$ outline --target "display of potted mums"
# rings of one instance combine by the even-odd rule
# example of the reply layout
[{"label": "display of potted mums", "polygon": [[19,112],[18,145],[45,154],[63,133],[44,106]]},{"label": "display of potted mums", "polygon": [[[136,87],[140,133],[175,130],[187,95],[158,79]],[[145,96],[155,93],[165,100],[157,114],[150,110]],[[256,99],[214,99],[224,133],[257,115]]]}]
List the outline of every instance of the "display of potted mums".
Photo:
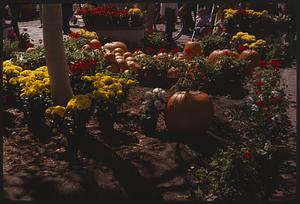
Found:
[{"label": "display of potted mums", "polygon": [[137,26],[141,26],[143,22],[141,10],[137,8],[125,9],[119,9],[116,4],[106,4],[108,5],[101,6],[94,8],[87,8],[76,11],[78,15],[82,15],[86,26]]}]

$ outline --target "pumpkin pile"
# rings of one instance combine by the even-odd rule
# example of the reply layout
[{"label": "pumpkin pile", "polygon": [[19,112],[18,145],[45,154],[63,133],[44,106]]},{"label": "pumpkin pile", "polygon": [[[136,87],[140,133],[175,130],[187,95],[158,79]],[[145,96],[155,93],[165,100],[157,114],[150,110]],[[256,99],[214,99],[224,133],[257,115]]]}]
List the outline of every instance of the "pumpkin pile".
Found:
[{"label": "pumpkin pile", "polygon": [[140,68],[139,63],[138,65],[134,57],[138,55],[144,54],[141,52],[133,52],[135,53],[128,52],[128,48],[127,48],[126,44],[125,44],[121,42],[110,42],[112,43],[107,43],[102,47],[107,51],[104,55],[105,65],[106,63],[107,68],[110,72],[117,73],[121,71],[123,72],[127,70],[130,70],[135,71]]}]

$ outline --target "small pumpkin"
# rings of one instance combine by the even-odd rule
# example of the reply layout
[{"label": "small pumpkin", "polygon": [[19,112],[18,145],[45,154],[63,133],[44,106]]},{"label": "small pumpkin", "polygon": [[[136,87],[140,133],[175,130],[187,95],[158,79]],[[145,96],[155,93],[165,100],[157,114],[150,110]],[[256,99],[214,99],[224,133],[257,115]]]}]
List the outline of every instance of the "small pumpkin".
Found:
[{"label": "small pumpkin", "polygon": [[127,45],[122,42],[116,41],[115,42],[105,43],[107,44],[103,45],[103,48],[107,49],[111,51],[112,51],[116,48],[120,48],[125,52],[129,51],[128,50]]},{"label": "small pumpkin", "polygon": [[167,71],[167,77],[170,78],[179,78],[180,72],[180,70],[178,68],[172,67]]},{"label": "small pumpkin", "polygon": [[202,51],[201,44],[199,42],[193,41],[189,41],[185,44],[183,54],[186,59],[190,60],[194,58],[195,57],[201,56],[202,55]]},{"label": "small pumpkin", "polygon": [[91,49],[91,46],[89,44],[85,44],[82,48],[83,50],[87,50]]},{"label": "small pumpkin", "polygon": [[123,49],[118,47],[119,48],[116,48],[111,52],[116,53],[121,53],[123,55],[125,52]]},{"label": "small pumpkin", "polygon": [[118,59],[116,60],[118,65],[120,69],[120,70],[124,70],[129,69],[129,68],[126,61],[123,59]]},{"label": "small pumpkin", "polygon": [[106,52],[108,53],[104,54],[104,58],[106,63],[111,64],[116,62],[115,56],[116,55],[110,52]]},{"label": "small pumpkin", "polygon": [[126,60],[127,57],[132,57],[134,55],[130,52],[125,52],[123,55],[123,56]]},{"label": "small pumpkin", "polygon": [[127,61],[135,61],[135,58],[131,57],[128,57],[124,59]]},{"label": "small pumpkin", "polygon": [[258,52],[254,50],[248,49],[246,50],[244,50],[239,56],[239,58],[243,59],[247,61],[247,67],[245,71],[246,76],[247,75],[251,75],[254,70],[255,67],[259,66],[261,58]]},{"label": "small pumpkin", "polygon": [[96,39],[92,39],[89,44],[92,49],[97,49],[101,47],[101,45],[100,41]]},{"label": "small pumpkin", "polygon": [[209,56],[207,60],[207,63],[212,64],[214,64],[218,59],[219,58],[223,56],[230,56],[238,58],[239,56],[239,54],[235,52],[228,49],[225,49],[221,50],[214,50]]},{"label": "small pumpkin", "polygon": [[195,92],[189,92],[183,91],[181,92],[177,92],[170,97],[167,104],[165,121],[167,127],[170,132],[176,134],[180,134],[183,136],[187,135],[192,136],[205,132],[208,128],[211,123],[213,118],[214,110],[213,104],[209,97],[207,93],[197,91]]},{"label": "small pumpkin", "polygon": [[123,54],[120,52],[111,52],[115,54],[115,56],[122,56],[123,58]]}]

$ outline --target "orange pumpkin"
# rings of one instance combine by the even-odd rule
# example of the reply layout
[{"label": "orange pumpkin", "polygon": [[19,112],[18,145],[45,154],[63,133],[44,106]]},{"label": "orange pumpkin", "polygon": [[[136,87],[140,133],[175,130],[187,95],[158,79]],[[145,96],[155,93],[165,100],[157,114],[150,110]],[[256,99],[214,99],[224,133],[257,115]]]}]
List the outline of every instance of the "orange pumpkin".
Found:
[{"label": "orange pumpkin", "polygon": [[116,48],[111,52],[116,53],[121,53],[123,55],[124,54],[124,50],[123,49],[118,47],[119,48]]},{"label": "orange pumpkin", "polygon": [[181,92],[177,92],[170,97],[167,104],[165,121],[167,127],[170,132],[176,134],[180,134],[183,136],[188,135],[193,136],[205,132],[208,128],[212,121],[213,117],[214,109],[212,101],[209,98],[208,94],[199,91],[195,92],[189,92],[183,91]]},{"label": "orange pumpkin", "polygon": [[89,44],[92,49],[97,49],[101,47],[101,45],[100,41],[96,39],[92,39]]},{"label": "orange pumpkin", "polygon": [[181,71],[177,68],[174,67],[170,68],[167,72],[167,77],[170,78],[179,78],[180,72]]},{"label": "orange pumpkin", "polygon": [[135,61],[135,58],[131,57],[126,57],[128,58],[123,57],[127,60],[125,61]]},{"label": "orange pumpkin", "polygon": [[132,57],[134,55],[130,52],[125,52],[123,55],[125,59],[128,57]]},{"label": "orange pumpkin", "polygon": [[202,55],[202,49],[200,43],[195,41],[189,41],[185,44],[183,53],[185,58],[189,60],[194,59],[192,58],[197,57]]},{"label": "orange pumpkin", "polygon": [[116,59],[115,58],[115,54],[114,54],[110,52],[109,52],[105,54],[104,57],[106,63],[110,64],[115,63]]},{"label": "orange pumpkin", "polygon": [[239,57],[238,53],[235,52],[228,49],[224,49],[222,50],[216,50],[211,53],[208,58],[207,63],[214,64],[218,59],[219,58],[223,56],[230,56],[238,58]]},{"label": "orange pumpkin", "polygon": [[129,51],[128,50],[127,45],[122,42],[117,41],[115,42],[107,43],[102,47],[111,51],[112,51],[116,48],[120,48],[125,52]]},{"label": "orange pumpkin", "polygon": [[83,50],[87,50],[91,49],[91,46],[87,44],[85,44],[82,48]]},{"label": "orange pumpkin", "polygon": [[116,60],[118,65],[120,69],[120,70],[124,70],[129,69],[129,68],[126,61],[123,59],[118,59]]},{"label": "orange pumpkin", "polygon": [[239,56],[239,58],[246,60],[248,62],[247,67],[245,71],[246,76],[247,75],[251,75],[254,70],[255,67],[259,66],[260,60],[261,59],[259,53],[257,51],[248,49],[249,50],[244,50]]}]

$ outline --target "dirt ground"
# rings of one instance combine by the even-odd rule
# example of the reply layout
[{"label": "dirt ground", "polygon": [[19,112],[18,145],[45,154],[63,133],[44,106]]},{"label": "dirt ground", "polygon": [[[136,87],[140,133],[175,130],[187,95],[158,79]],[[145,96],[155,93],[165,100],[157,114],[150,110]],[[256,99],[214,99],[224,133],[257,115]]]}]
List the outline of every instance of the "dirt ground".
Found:
[{"label": "dirt ground", "polygon": [[80,199],[119,200],[128,199],[178,201],[195,200],[199,199],[199,193],[194,180],[189,173],[197,166],[201,166],[214,153],[217,148],[225,147],[227,143],[238,138],[235,127],[231,127],[225,119],[223,113],[226,108],[234,104],[241,104],[243,100],[231,99],[224,97],[212,97],[215,108],[214,120],[209,130],[198,138],[188,140],[184,136],[175,138],[167,133],[164,122],[163,115],[160,116],[155,133],[149,134],[143,133],[137,119],[139,115],[139,108],[145,91],[151,88],[137,87],[130,90],[129,99],[121,109],[122,116],[114,125],[115,131],[113,135],[103,135],[96,119],[91,119],[88,125],[88,132],[82,141],[82,147],[76,161],[70,161],[65,158],[66,140],[63,135],[54,135],[45,140],[40,139],[40,135],[33,135],[28,129],[23,121],[23,113],[16,109],[7,109],[7,122],[3,139],[3,166],[5,198],[11,200],[41,200]]}]

